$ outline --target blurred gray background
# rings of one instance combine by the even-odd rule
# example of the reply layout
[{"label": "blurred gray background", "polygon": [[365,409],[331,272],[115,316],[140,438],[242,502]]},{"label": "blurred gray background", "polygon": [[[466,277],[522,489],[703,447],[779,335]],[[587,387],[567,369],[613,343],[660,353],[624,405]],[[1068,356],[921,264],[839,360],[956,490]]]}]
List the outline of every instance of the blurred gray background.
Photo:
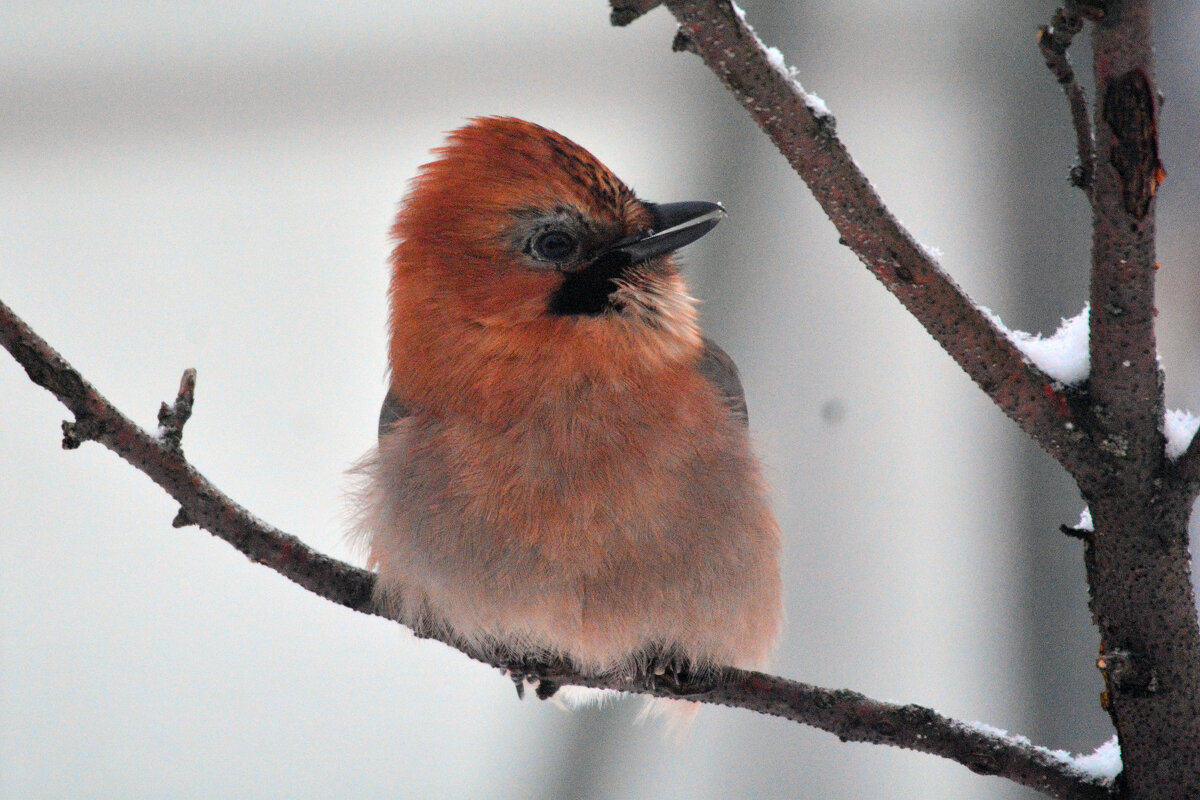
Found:
[{"label": "blurred gray background", "polygon": [[[584,144],[649,200],[720,199],[731,218],[685,255],[707,330],[738,359],[786,541],[787,627],[774,669],[790,677],[918,704],[1026,734],[1051,747],[1087,752],[1108,738],[1078,543],[1055,531],[1081,510],[1073,485],[983,397],[844,247],[804,187],[696,57],[669,52],[674,25],[664,9],[626,29],[610,29],[603,0],[512,2],[196,3],[19,2],[0,12],[0,295],[119,405],[147,426],[186,366],[199,368],[198,405],[183,444],[197,467],[258,515],[344,558],[346,468],[371,445],[384,381],[387,228],[407,181],[446,131],[477,114],[515,114],[554,128]],[[507,679],[447,648],[316,599],[196,528],[172,530],[173,504],[142,476],[94,444],[68,454],[57,447],[63,410],[5,355],[0,368],[0,794],[5,798],[1027,798],[1032,794],[932,757],[859,744],[747,712],[705,707],[686,742],[666,741],[654,725],[632,726],[637,701],[570,714],[538,701],[518,702]],[[745,2],[750,20],[835,112],[839,132],[892,208],[973,296],[1017,328],[1049,333],[1086,302],[1088,209],[1065,179],[1074,154],[1065,101],[1038,56],[1034,30],[1054,12],[1053,2]],[[1198,241],[1199,11],[1180,0],[1158,3],[1164,161],[1170,176],[1160,193],[1161,343],[1170,404],[1200,410]],[[1084,40],[1074,52],[1081,73],[1090,67]]]}]

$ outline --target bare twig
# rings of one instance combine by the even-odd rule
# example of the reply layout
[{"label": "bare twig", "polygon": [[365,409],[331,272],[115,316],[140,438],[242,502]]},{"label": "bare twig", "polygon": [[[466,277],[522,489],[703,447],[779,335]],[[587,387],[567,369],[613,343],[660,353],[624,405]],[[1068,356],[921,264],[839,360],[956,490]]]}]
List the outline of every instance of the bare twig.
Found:
[{"label": "bare twig", "polygon": [[[727,669],[699,678],[662,678],[651,675],[584,676],[562,663],[541,669],[538,676],[549,681],[694,700],[743,708],[788,719],[830,732],[844,740],[891,745],[949,758],[981,774],[999,775],[1055,797],[1082,800],[1110,797],[1110,785],[1075,770],[1067,761],[1025,741],[952,720],[924,707],[880,702],[854,692],[830,690],[755,672]],[[6,305],[0,301],[0,341],[26,370],[33,382],[48,389],[76,415],[76,428],[86,421],[90,437],[115,452],[169,493],[182,506],[175,524],[198,524],[234,546],[255,562],[266,565],[315,594],[362,613],[379,613],[372,601],[374,574],[316,552],[297,539],[255,518],[200,475],[168,440],[150,435],[122,414]],[[478,652],[448,637],[436,637],[471,657],[500,668],[506,664],[502,655]],[[192,406],[194,373],[187,372],[175,406]]]},{"label": "bare twig", "polygon": [[175,520],[199,525],[227,541],[251,560],[266,565],[318,595],[363,613],[375,613],[371,598],[374,575],[314,551],[298,539],[262,522],[220,491],[190,465],[181,452],[165,440],[148,433],[119,411],[7,306],[0,301],[0,341],[26,371],[33,382],[51,391],[76,417],[75,421],[64,424],[66,446],[77,447],[84,439],[97,441],[143,472],[181,505],[181,516]]},{"label": "bare twig", "polygon": [[610,19],[613,26],[624,26],[629,24],[660,5],[663,0],[610,0],[611,12]]},{"label": "bare twig", "polygon": [[667,0],[666,4],[681,25],[673,47],[697,53],[755,119],[811,190],[841,235],[841,239],[1000,408],[1071,472],[1079,467],[1085,454],[1075,414],[1059,386],[1027,361],[887,209],[835,134],[833,119],[819,99],[806,94],[782,66],[775,66],[767,51],[728,0]]},{"label": "bare twig", "polygon": [[1071,116],[1076,135],[1076,142],[1079,164],[1076,170],[1072,170],[1072,184],[1081,188],[1091,197],[1092,182],[1094,170],[1094,137],[1086,97],[1077,79],[1067,53],[1074,36],[1082,30],[1083,19],[1073,11],[1065,11],[1060,8],[1055,14],[1050,25],[1039,28],[1038,44],[1045,62],[1057,81],[1061,84],[1069,102]]},{"label": "bare twig", "polygon": [[181,449],[183,427],[190,418],[193,409],[196,378],[196,369],[189,368],[183,373],[175,402],[169,406],[165,402],[161,404],[158,417],[160,427],[159,436],[168,446],[177,451]]}]

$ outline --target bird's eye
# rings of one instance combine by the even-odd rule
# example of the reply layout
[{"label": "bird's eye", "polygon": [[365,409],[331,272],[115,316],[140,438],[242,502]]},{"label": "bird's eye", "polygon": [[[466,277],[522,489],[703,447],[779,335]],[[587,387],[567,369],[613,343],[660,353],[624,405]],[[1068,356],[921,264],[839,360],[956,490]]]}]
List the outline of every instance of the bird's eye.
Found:
[{"label": "bird's eye", "polygon": [[540,234],[532,241],[532,249],[535,256],[540,259],[555,262],[563,261],[574,255],[578,249],[578,243],[575,237],[568,233],[558,230],[552,230]]}]

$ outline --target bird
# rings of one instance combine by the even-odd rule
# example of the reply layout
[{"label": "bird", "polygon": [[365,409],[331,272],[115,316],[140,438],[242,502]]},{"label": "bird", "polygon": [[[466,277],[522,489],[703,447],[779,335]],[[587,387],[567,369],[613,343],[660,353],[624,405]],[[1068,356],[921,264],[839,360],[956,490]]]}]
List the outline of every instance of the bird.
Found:
[{"label": "bird", "polygon": [[538,666],[562,661],[580,673],[596,675],[710,674],[720,667],[765,667],[782,627],[780,540],[761,466],[751,449],[743,388],[733,359],[704,335],[674,252],[709,232],[727,214],[719,204],[697,201],[658,204],[642,200],[591,153],[558,132],[512,117],[479,117],[454,130],[413,180],[392,227],[388,390],[379,418],[377,447],[362,461],[357,534],[368,552],[377,607],[422,635],[438,636],[508,668],[521,693],[528,676],[543,699],[559,689],[555,681],[537,680]]}]

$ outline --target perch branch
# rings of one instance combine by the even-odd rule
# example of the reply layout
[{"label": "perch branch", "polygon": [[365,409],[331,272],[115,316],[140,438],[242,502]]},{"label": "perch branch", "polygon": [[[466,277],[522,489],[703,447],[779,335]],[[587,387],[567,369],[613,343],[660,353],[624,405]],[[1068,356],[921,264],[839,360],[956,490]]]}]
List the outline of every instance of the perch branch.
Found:
[{"label": "perch branch", "polygon": [[190,406],[192,381],[185,372],[179,398],[171,411],[176,429],[164,424],[164,436],[151,435],[120,412],[4,303],[0,301],[0,342],[26,371],[32,381],[53,393],[75,416],[74,422],[64,423],[64,448],[72,449],[87,440],[94,440],[116,453],[159,485],[182,506],[176,524],[196,524],[224,539],[254,562],[264,564],[314,593],[358,611],[374,614],[371,598],[373,575],[314,551],[298,539],[262,522],[215,487],[185,459],[175,434],[182,434],[182,408]]},{"label": "perch branch", "polygon": [[[194,401],[195,372],[186,371],[175,406],[164,406],[163,435],[152,436],[120,412],[6,305],[0,301],[0,341],[26,371],[33,382],[51,391],[77,418],[71,425],[74,447],[86,439],[97,441],[143,472],[181,504],[180,516],[222,538],[255,562],[263,564],[315,594],[361,613],[379,614],[372,600],[374,574],[316,552],[298,539],[259,520],[212,485],[183,456],[177,437]],[[701,679],[633,675],[585,676],[557,663],[539,671],[538,677],[551,681],[722,704],[781,717],[830,732],[844,740],[897,746],[951,759],[978,773],[1001,776],[1060,799],[1091,800],[1111,797],[1111,785],[1076,770],[1068,761],[1023,740],[992,733],[942,716],[929,708],[880,702],[854,692],[830,690],[755,672],[727,669]],[[503,668],[503,656],[477,652],[450,638],[436,637],[473,658]]]}]

